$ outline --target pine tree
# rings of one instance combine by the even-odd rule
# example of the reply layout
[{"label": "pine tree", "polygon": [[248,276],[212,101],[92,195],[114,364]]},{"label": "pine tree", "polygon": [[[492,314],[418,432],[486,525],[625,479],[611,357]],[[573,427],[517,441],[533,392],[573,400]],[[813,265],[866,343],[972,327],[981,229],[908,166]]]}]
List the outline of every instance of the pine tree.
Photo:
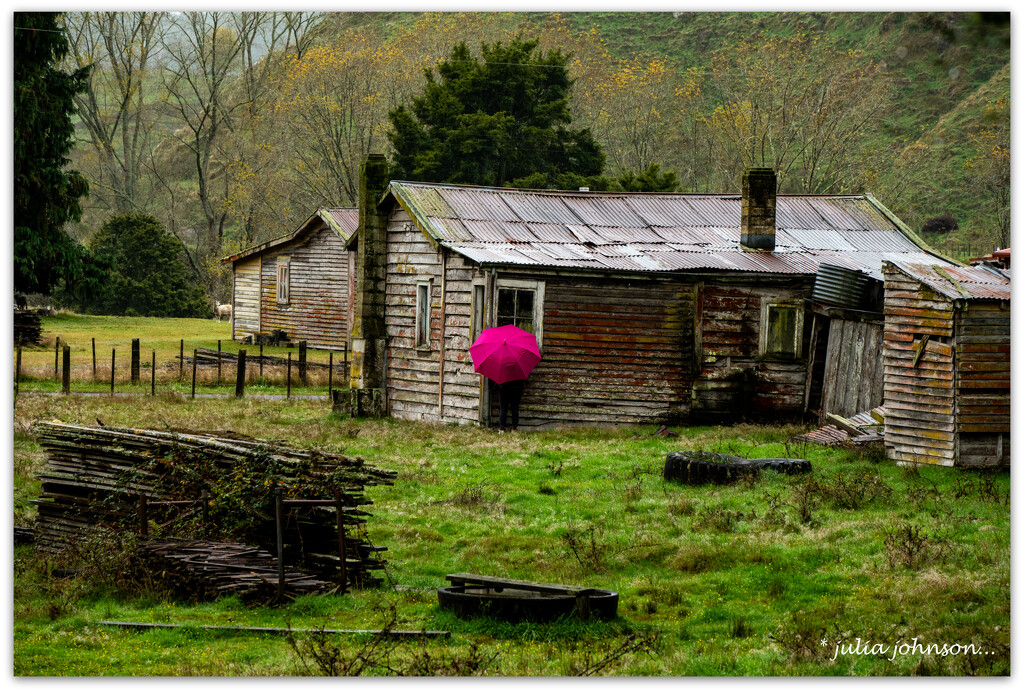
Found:
[{"label": "pine tree", "polygon": [[438,67],[438,77],[429,69],[426,73],[427,83],[421,96],[414,98],[411,108],[401,106],[388,113],[393,130],[389,135],[395,150],[392,178],[499,186],[528,180],[532,185],[549,187],[568,180],[579,183],[589,176],[599,176],[604,166],[604,154],[588,129],[571,129],[569,102],[572,82],[566,69],[567,58],[558,50],[534,54],[539,42],[516,37],[506,46],[500,43],[481,45],[482,62],[471,54],[465,42],[458,45]]},{"label": "pine tree", "polygon": [[73,97],[86,90],[88,67],[69,74],[56,69],[55,65],[68,53],[68,42],[57,22],[58,13],[14,13],[14,290],[26,293],[38,292],[47,293],[62,279],[72,282],[82,274],[83,249],[64,231],[64,224],[81,219],[80,198],[87,194],[88,184],[80,172],[67,170],[69,152],[74,147]]}]

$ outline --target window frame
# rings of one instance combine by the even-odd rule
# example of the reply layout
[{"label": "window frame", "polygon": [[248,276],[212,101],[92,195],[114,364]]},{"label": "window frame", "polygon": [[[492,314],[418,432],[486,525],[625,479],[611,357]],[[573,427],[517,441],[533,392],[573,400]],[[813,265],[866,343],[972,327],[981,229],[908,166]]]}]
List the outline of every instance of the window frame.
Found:
[{"label": "window frame", "polygon": [[[763,357],[793,360],[800,360],[803,356],[803,341],[805,302],[803,299],[789,299],[763,298],[761,304],[758,353]],[[794,309],[796,321],[794,337],[795,341],[792,352],[788,351],[769,351],[769,318],[771,309]]]},{"label": "window frame", "polygon": [[290,257],[284,257],[278,256],[276,266],[276,301],[278,305],[286,305],[290,304]]},{"label": "window frame", "polygon": [[470,322],[470,343],[474,343],[481,333],[486,327],[487,314],[486,293],[486,280],[475,280],[472,285],[471,291]]},{"label": "window frame", "polygon": [[431,349],[430,328],[430,314],[431,310],[433,277],[417,277],[415,284],[414,347],[423,350]]},{"label": "window frame", "polygon": [[497,314],[500,292],[503,289],[528,290],[533,291],[534,295],[533,316],[534,333],[539,347],[543,348],[543,324],[544,304],[545,282],[538,280],[507,279],[497,278],[495,282],[492,310],[493,316],[493,324],[497,326],[498,318]]}]

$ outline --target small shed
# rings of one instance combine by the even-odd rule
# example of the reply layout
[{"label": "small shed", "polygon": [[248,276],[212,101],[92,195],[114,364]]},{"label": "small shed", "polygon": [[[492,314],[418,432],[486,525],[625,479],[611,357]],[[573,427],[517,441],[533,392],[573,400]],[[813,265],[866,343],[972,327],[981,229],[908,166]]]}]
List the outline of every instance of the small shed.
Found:
[{"label": "small shed", "polygon": [[358,227],[358,210],[353,208],[320,208],[292,233],[242,251],[223,260],[232,265],[232,338],[237,341],[253,341],[261,334],[284,332],[290,340],[305,340],[311,348],[339,350],[347,346],[352,319],[355,270],[355,253],[345,247]]},{"label": "small shed", "polygon": [[1010,272],[986,267],[955,267],[895,261],[883,263],[885,283],[884,313],[885,317],[884,351],[885,440],[888,456],[896,461],[970,467],[1009,466],[1010,453]]}]

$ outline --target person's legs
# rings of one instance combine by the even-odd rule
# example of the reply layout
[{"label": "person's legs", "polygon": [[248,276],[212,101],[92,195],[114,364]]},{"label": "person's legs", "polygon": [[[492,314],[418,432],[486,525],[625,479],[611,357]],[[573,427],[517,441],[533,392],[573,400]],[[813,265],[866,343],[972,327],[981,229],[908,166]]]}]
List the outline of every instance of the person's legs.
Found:
[{"label": "person's legs", "polygon": [[[508,394],[504,386],[498,385],[499,401],[499,431],[504,431],[510,402]],[[513,418],[514,426],[517,418]]]},{"label": "person's legs", "polygon": [[521,381],[515,382],[509,397],[510,401],[509,403],[511,411],[511,426],[514,431],[518,428],[519,420],[519,408],[521,399],[525,386],[525,382]]}]

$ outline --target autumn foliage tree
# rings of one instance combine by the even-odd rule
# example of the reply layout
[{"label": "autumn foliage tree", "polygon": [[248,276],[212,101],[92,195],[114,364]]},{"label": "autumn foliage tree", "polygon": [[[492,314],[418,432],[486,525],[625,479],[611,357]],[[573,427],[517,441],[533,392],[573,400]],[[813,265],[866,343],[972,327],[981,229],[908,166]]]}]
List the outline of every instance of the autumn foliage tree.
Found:
[{"label": "autumn foliage tree", "polygon": [[388,135],[394,148],[393,178],[488,185],[518,185],[528,180],[531,185],[564,186],[568,175],[580,180],[603,173],[604,155],[589,129],[572,129],[569,102],[572,83],[566,68],[566,57],[558,50],[536,53],[538,42],[515,37],[508,43],[481,44],[481,59],[473,55],[465,43],[457,45],[449,57],[437,66],[437,76],[427,70],[425,90],[408,107],[400,106],[389,113],[392,130]]}]

